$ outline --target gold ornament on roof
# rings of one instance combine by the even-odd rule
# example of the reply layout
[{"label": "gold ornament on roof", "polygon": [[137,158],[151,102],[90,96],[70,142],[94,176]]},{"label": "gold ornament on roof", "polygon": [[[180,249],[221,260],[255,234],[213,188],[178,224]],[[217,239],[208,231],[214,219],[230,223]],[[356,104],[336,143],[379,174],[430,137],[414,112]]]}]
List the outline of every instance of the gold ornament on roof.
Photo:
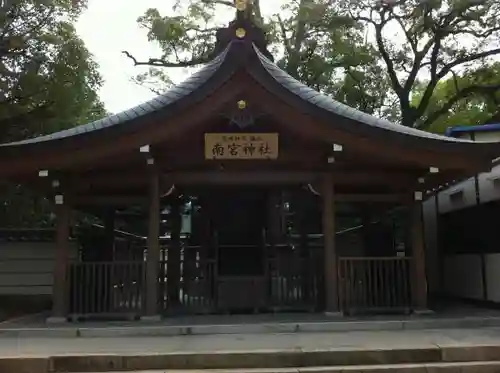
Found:
[{"label": "gold ornament on roof", "polygon": [[238,11],[243,11],[247,9],[248,4],[248,0],[235,0],[235,6]]},{"label": "gold ornament on roof", "polygon": [[243,28],[238,28],[237,30],[236,28],[235,34],[237,37],[241,39],[245,37],[246,35],[246,30]]},{"label": "gold ornament on roof", "polygon": [[246,108],[247,104],[245,100],[239,100],[237,103],[237,105],[240,110],[244,110]]}]

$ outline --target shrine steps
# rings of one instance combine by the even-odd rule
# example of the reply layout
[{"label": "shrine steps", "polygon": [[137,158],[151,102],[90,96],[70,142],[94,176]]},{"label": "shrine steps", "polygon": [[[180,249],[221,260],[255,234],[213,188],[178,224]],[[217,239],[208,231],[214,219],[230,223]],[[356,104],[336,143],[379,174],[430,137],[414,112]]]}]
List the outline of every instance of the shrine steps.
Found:
[{"label": "shrine steps", "polygon": [[67,355],[43,357],[0,358],[0,372],[25,373],[89,372],[116,372],[125,371],[132,372],[160,370],[179,373],[183,372],[216,373],[299,373],[376,372],[396,372],[427,373],[431,372],[458,373],[485,373],[500,372],[500,344],[491,346],[444,346],[406,348],[354,349],[339,349],[306,351],[301,349],[291,350],[234,352],[220,351],[215,352],[139,354]]}]

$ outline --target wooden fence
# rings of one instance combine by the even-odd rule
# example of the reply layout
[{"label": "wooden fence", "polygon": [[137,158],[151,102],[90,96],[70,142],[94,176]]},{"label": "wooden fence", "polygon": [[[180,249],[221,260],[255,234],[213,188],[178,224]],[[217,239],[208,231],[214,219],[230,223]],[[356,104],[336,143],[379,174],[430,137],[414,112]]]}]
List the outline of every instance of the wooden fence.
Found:
[{"label": "wooden fence", "polygon": [[[234,308],[279,310],[314,311],[320,309],[324,296],[323,271],[321,257],[312,255],[303,258],[295,252],[284,250],[280,253],[266,258],[264,276],[222,277],[217,276],[217,259],[202,257],[197,247],[182,247],[178,301],[179,313],[186,314],[227,312]],[[346,314],[395,311],[407,312],[411,309],[410,257],[340,257],[338,263],[338,287],[340,310]],[[120,262],[81,262],[69,264],[69,310],[71,315],[117,314],[142,315],[145,291],[145,261],[124,261]],[[165,252],[160,265],[159,288],[159,312],[172,312],[172,303],[168,298],[168,275],[167,266],[168,256]]]},{"label": "wooden fence", "polygon": [[339,301],[341,310],[347,314],[395,311],[409,312],[411,307],[410,270],[410,257],[344,257],[339,259],[338,268]]},{"label": "wooden fence", "polygon": [[69,281],[69,313],[73,315],[99,315],[106,314],[111,315],[118,314],[141,315],[143,308],[145,289],[145,263],[141,261],[133,261],[117,262],[79,262],[70,264],[68,273]]}]

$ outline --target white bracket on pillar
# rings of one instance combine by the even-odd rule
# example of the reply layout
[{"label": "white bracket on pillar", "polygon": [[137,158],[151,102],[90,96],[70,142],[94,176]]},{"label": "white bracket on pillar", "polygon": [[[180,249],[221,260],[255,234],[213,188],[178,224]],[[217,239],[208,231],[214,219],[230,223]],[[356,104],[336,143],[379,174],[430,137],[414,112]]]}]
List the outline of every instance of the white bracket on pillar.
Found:
[{"label": "white bracket on pillar", "polygon": [[439,173],[439,168],[435,167],[430,167],[429,170],[430,173],[433,174]]},{"label": "white bracket on pillar", "polygon": [[49,173],[49,171],[47,170],[40,170],[38,174],[40,178],[41,177],[48,177]]},{"label": "white bracket on pillar", "polygon": [[424,177],[420,177],[419,179],[418,177],[418,183],[423,184],[425,183],[425,178]]},{"label": "white bracket on pillar", "polygon": [[55,204],[58,205],[63,205],[64,203],[64,196],[62,195],[55,195]]},{"label": "white bracket on pillar", "polygon": [[420,191],[415,191],[414,196],[415,201],[422,201],[423,199],[423,193]]},{"label": "white bracket on pillar", "polygon": [[139,150],[140,150],[141,153],[149,153],[150,151],[150,145],[143,145],[145,146],[141,146]]},{"label": "white bracket on pillar", "polygon": [[327,158],[327,162],[330,164],[334,163],[335,162],[335,158],[332,156],[331,156]]},{"label": "white bracket on pillar", "polygon": [[150,165],[154,165],[155,161],[154,158],[148,158],[147,160],[147,164]]},{"label": "white bracket on pillar", "polygon": [[339,144],[333,144],[333,151],[336,152],[342,152],[343,150],[343,146]]},{"label": "white bracket on pillar", "polygon": [[60,185],[60,181],[58,180],[53,180],[52,183],[52,187],[54,188],[58,188]]}]

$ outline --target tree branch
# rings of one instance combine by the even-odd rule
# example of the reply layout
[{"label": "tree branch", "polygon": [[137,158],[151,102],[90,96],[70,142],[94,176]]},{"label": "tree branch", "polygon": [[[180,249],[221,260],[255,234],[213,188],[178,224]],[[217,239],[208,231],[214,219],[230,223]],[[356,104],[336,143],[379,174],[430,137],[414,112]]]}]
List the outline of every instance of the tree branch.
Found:
[{"label": "tree branch", "polygon": [[283,21],[279,14],[277,14],[277,19],[283,41],[284,46],[286,51],[289,56],[292,54],[292,48],[289,39],[287,38],[285,26]]},{"label": "tree branch", "polygon": [[207,56],[203,56],[187,61],[170,62],[162,59],[152,58],[146,61],[138,61],[132,54],[127,51],[122,51],[123,54],[133,61],[134,66],[145,66],[168,67],[190,67],[206,63],[210,61],[210,58]]},{"label": "tree branch", "polygon": [[447,113],[457,102],[466,97],[474,93],[478,93],[491,94],[500,91],[500,84],[494,85],[481,86],[477,85],[469,86],[460,90],[453,96],[439,109],[427,116],[427,118],[417,127],[421,128],[425,128],[431,124],[435,121],[441,116]]},{"label": "tree branch", "polygon": [[437,76],[438,58],[439,52],[441,48],[441,34],[436,34],[434,41],[434,47],[433,47],[429,63],[430,67],[430,71],[431,77],[429,82],[423,94],[419,104],[415,110],[416,117],[419,117],[423,115],[425,111],[429,104],[430,100],[439,81],[438,74]]},{"label": "tree branch", "polygon": [[500,54],[500,48],[496,48],[491,50],[472,54],[465,56],[461,58],[458,58],[454,61],[444,65],[444,66],[441,70],[437,75],[437,79],[439,80],[443,78],[450,72],[452,68],[468,62],[479,60],[479,59],[495,55]]},{"label": "tree branch", "polygon": [[234,4],[233,1],[227,0],[201,0],[202,3],[207,4],[216,4],[228,6],[234,8]]},{"label": "tree branch", "polygon": [[383,40],[382,31],[384,24],[382,23],[375,25],[376,38],[376,42],[380,53],[386,65],[388,74],[394,89],[397,95],[402,99],[403,92],[402,91],[402,87],[400,83],[395,69],[394,64],[387,50]]}]

